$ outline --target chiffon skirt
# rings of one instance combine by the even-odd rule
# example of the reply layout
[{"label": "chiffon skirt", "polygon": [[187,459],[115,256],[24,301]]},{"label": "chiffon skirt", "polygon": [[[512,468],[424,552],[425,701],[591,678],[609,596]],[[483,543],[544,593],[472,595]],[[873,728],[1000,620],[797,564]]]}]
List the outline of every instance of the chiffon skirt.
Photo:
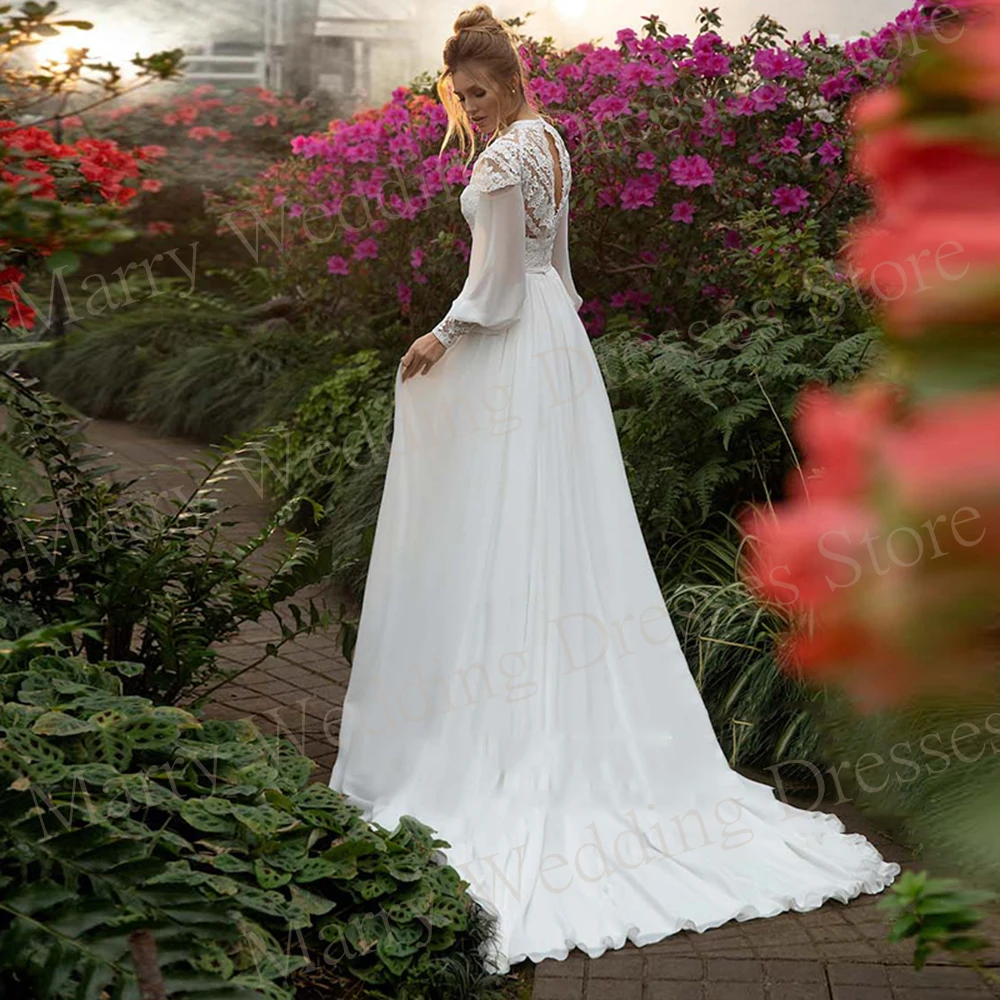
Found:
[{"label": "chiffon skirt", "polygon": [[344,793],[371,820],[391,829],[407,813],[430,826],[451,845],[438,856],[459,870],[474,898],[498,918],[486,965],[499,973],[521,960],[563,959],[576,946],[593,958],[630,940],[641,947],[684,929],[697,930],[881,891],[898,873],[863,836],[846,833],[837,817],[788,806],[768,787],[730,769],[668,617],[632,502],[608,397],[589,339],[556,270],[529,272],[523,313],[504,335],[465,335],[427,375],[396,383],[393,438],[331,787]]}]

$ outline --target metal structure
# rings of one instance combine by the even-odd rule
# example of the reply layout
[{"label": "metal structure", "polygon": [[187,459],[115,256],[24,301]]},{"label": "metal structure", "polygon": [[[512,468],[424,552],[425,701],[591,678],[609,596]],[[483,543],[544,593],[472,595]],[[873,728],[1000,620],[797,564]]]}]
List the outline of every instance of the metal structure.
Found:
[{"label": "metal structure", "polygon": [[221,54],[213,52],[214,44],[209,44],[204,52],[196,54],[188,53],[185,57],[184,70],[186,79],[219,84],[231,84],[235,86],[268,86],[268,65],[266,55],[262,52],[246,56]]},{"label": "metal structure", "polygon": [[237,86],[257,85],[278,91],[284,88],[284,67],[286,47],[286,21],[288,0],[258,0],[257,7],[245,11],[244,30],[238,34],[231,29],[221,32],[206,43],[186,46],[185,74],[188,79],[222,85],[230,84]]},{"label": "metal structure", "polygon": [[[391,89],[417,72],[419,58],[415,47],[417,8],[413,0],[243,0],[239,17],[230,16],[214,29],[209,23],[202,44],[185,45],[187,77],[195,81],[234,86],[261,85],[278,92],[305,93],[318,88],[343,96],[353,96],[361,103],[384,100]],[[224,6],[218,13],[230,13]]]}]

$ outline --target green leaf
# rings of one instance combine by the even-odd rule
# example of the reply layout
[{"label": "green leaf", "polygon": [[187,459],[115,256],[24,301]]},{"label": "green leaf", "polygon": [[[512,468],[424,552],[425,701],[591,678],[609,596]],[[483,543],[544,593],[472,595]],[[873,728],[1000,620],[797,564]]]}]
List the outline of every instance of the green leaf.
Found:
[{"label": "green leaf", "polygon": [[291,817],[267,805],[253,806],[234,804],[232,808],[232,814],[237,820],[259,836],[266,836],[274,834],[278,829],[291,821]]},{"label": "green leaf", "polygon": [[45,736],[70,736],[85,732],[95,731],[98,727],[88,720],[79,719],[64,712],[52,711],[44,714],[37,719],[32,727],[34,733]]},{"label": "green leaf", "polygon": [[72,274],[79,269],[81,262],[80,257],[73,251],[64,249],[55,251],[48,256],[46,260],[46,267],[49,272],[53,273],[63,270],[68,274]]},{"label": "green leaf", "polygon": [[221,853],[210,859],[210,863],[222,871],[230,873],[241,873],[253,871],[253,864],[249,861],[230,853]]},{"label": "green leaf", "polygon": [[291,873],[283,873],[276,870],[267,865],[262,859],[258,858],[253,865],[253,869],[258,882],[263,889],[274,889],[287,884],[291,881],[292,877]]},{"label": "green leaf", "polygon": [[47,879],[23,887],[13,894],[6,897],[4,901],[7,906],[21,913],[28,915],[34,915],[57,905],[76,898],[76,893],[65,887]]},{"label": "green leaf", "polygon": [[[185,822],[196,829],[203,832],[218,833],[228,833],[234,829],[234,823],[224,814],[220,814],[218,808],[209,803],[213,800],[205,799],[194,799],[185,801],[181,808],[180,813]],[[215,800],[224,803],[228,808],[231,804],[223,800]]]}]

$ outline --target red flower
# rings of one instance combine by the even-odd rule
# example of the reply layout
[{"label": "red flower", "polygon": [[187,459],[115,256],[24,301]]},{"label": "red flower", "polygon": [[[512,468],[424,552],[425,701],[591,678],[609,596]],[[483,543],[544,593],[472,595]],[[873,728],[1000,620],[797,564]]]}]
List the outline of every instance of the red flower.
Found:
[{"label": "red flower", "polygon": [[[796,425],[796,436],[803,446],[803,464],[809,472],[808,493],[811,499],[851,500],[861,496],[870,484],[872,459],[888,427],[888,420],[895,404],[895,394],[887,385],[870,383],[848,395],[836,394],[825,388],[814,388],[805,391],[800,399],[800,411]],[[804,496],[805,489],[799,476],[792,474],[789,479],[789,491],[792,496]]]},{"label": "red flower", "polygon": [[853,586],[858,580],[858,574],[849,560],[862,564],[866,533],[877,533],[877,516],[860,502],[828,500],[812,504],[802,501],[781,505],[773,516],[757,510],[743,521],[744,532],[755,539],[752,557],[747,567],[745,578],[752,589],[768,600],[796,612],[812,611],[830,604],[839,590]]},{"label": "red flower", "polygon": [[133,154],[137,159],[144,160],[158,159],[168,155],[168,150],[165,146],[151,144],[135,148]]},{"label": "red flower", "polygon": [[929,507],[936,505],[944,507],[956,500],[965,505],[1000,505],[1000,393],[994,392],[966,396],[922,408],[915,419],[907,426],[896,429],[886,440],[885,460],[903,502],[910,506]]}]

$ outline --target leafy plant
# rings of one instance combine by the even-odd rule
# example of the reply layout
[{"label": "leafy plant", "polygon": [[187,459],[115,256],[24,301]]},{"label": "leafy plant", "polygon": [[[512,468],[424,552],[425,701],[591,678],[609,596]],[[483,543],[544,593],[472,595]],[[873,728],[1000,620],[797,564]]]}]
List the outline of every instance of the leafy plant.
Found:
[{"label": "leafy plant", "polygon": [[427,984],[447,979],[454,961],[474,962],[477,947],[490,933],[489,917],[466,895],[457,871],[437,862],[437,849],[447,845],[412,817],[403,817],[394,832],[363,820],[359,811],[325,785],[307,783],[314,765],[282,739],[265,737],[249,722],[200,721],[189,712],[125,693],[127,680],[141,665],[37,654],[24,664],[0,646],[0,886],[0,983],[11,996],[30,990],[41,1000],[138,996],[127,958],[129,932],[140,928],[153,932],[170,996],[266,997],[270,1000],[292,1000],[287,977],[299,970],[325,967],[368,983],[370,997],[443,999],[457,994]]},{"label": "leafy plant", "polygon": [[820,744],[817,723],[824,696],[793,679],[780,669],[775,656],[775,642],[786,623],[773,609],[762,607],[739,577],[740,552],[732,523],[720,529],[696,533],[688,542],[686,562],[678,551],[668,569],[664,597],[687,659],[720,740],[732,764],[764,769],[784,764],[780,775],[784,784],[803,772],[797,761],[816,761]]},{"label": "leafy plant", "polygon": [[994,893],[964,888],[958,880],[932,878],[925,872],[905,871],[885,898],[879,901],[878,906],[891,914],[895,918],[889,939],[895,941],[912,940],[915,946],[913,964],[916,969],[921,969],[934,950],[938,949],[965,957],[967,962],[996,984],[1000,984],[1000,977],[967,958],[968,953],[990,946],[989,941],[973,933],[982,921],[982,913],[977,907],[996,898]]},{"label": "leafy plant", "polygon": [[662,577],[671,552],[715,511],[725,514],[751,499],[768,500],[782,492],[785,476],[797,460],[786,427],[804,383],[829,383],[855,378],[872,359],[877,330],[867,326],[867,315],[851,298],[849,289],[820,257],[817,225],[811,221],[796,228],[778,219],[772,210],[759,210],[743,215],[737,225],[745,237],[744,247],[727,250],[728,265],[743,292],[730,300],[727,318],[700,331],[673,331],[641,341],[627,322],[593,343],[609,389],[633,496],[654,562]]},{"label": "leafy plant", "polygon": [[[329,626],[330,614],[310,601],[305,609],[291,604],[294,628],[278,613],[277,606],[325,570],[318,546],[300,534],[287,532],[288,549],[265,562],[259,552],[299,507],[299,498],[291,498],[244,544],[224,544],[220,533],[235,522],[218,520],[224,510],[216,495],[216,484],[230,475],[246,474],[265,449],[265,441],[251,441],[217,456],[187,498],[170,498],[165,512],[156,498],[129,492],[136,480],[123,481],[108,476],[115,468],[80,435],[76,417],[67,407],[9,374],[0,376],[0,395],[10,418],[4,436],[16,452],[42,467],[48,489],[38,498],[26,500],[9,480],[0,483],[0,602],[31,610],[43,622],[97,624],[98,634],[81,633],[71,648],[94,662],[106,659],[134,661],[141,666],[126,678],[128,692],[173,702],[189,694],[217,671],[211,644],[232,635],[243,623],[273,612],[284,643],[301,633]],[[268,644],[264,656],[273,653],[278,645]]]},{"label": "leafy plant", "polygon": [[824,723],[824,748],[832,759],[876,764],[859,781],[845,768],[845,787],[860,807],[897,819],[903,838],[920,847],[922,861],[944,871],[954,871],[984,887],[1000,890],[1000,849],[995,832],[1000,821],[1000,755],[996,752],[1000,730],[1000,702],[997,698],[973,699],[954,698],[944,703],[925,698],[863,714],[852,712],[849,700],[840,694],[827,699]]},{"label": "leafy plant", "polygon": [[372,540],[391,439],[393,404],[393,373],[375,350],[367,349],[341,359],[335,373],[312,389],[290,419],[274,427],[269,456],[273,466],[280,470],[280,479],[272,474],[270,482],[279,494],[307,496],[323,508],[320,542],[330,554],[331,569],[358,594],[361,590]]}]

